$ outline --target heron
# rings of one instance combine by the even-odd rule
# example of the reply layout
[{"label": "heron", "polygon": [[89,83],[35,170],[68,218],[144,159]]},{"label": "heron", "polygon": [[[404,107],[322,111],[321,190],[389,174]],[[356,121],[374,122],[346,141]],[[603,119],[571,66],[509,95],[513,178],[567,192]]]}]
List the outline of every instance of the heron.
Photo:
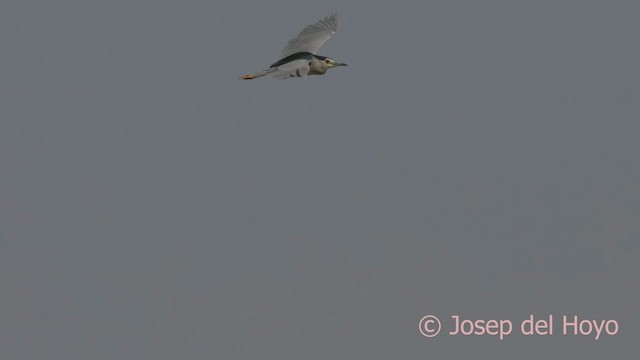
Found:
[{"label": "heron", "polygon": [[337,31],[338,23],[338,19],[337,11],[315,23],[306,27],[295,37],[289,41],[282,51],[280,60],[270,65],[268,69],[256,73],[243,75],[238,78],[245,80],[255,79],[268,75],[275,78],[284,79],[294,77],[305,77],[309,75],[324,75],[328,70],[336,67],[347,66],[347,64],[336,61],[329,57],[316,54],[323,44]]}]

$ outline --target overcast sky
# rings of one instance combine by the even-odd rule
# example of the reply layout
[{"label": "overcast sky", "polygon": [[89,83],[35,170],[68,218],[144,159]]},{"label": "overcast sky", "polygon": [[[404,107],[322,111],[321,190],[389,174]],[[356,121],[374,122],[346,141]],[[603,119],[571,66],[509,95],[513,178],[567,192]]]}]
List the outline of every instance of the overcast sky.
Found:
[{"label": "overcast sky", "polygon": [[[630,1],[279,1],[168,0],[106,1],[3,1],[0,10],[0,359],[154,359],[460,359],[621,358],[637,351],[640,323],[638,277],[640,270],[640,65],[638,3]],[[594,341],[592,336],[526,336],[513,334],[501,341],[494,336],[438,336],[429,340],[418,332],[418,320],[427,313],[439,316],[448,329],[453,313],[471,319],[511,319],[514,323],[530,316],[577,315],[585,319],[616,319],[620,333]],[[340,29],[319,52],[351,66],[304,79],[238,81],[238,75],[263,69],[278,59],[282,47],[304,27],[335,11],[339,11]]]}]

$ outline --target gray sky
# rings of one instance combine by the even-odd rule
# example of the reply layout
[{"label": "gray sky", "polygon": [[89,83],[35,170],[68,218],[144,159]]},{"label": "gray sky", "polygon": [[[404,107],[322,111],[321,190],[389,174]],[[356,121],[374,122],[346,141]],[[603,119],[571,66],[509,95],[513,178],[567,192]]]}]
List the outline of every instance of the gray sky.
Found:
[{"label": "gray sky", "polygon": [[[640,324],[638,285],[640,222],[640,97],[639,4],[628,1],[206,1],[8,1],[0,4],[0,318],[0,359],[457,359],[473,356],[484,359],[617,358],[636,351]],[[575,315],[588,319],[616,319],[620,333],[595,341],[590,336],[510,336],[501,341],[492,336],[420,336],[417,322],[426,314],[436,314],[446,323],[453,313],[472,319],[523,319],[530,315]],[[235,76],[264,68],[277,59],[283,45],[304,27],[338,9],[341,29],[319,52],[351,66],[306,79],[238,81]]]}]

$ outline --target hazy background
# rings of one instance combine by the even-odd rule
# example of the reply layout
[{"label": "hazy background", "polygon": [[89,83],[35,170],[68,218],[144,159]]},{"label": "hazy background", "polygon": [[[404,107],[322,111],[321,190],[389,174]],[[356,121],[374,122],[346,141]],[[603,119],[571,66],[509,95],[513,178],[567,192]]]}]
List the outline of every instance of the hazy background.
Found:
[{"label": "hazy background", "polygon": [[[631,1],[204,1],[1,1],[0,9],[0,359],[459,359],[620,358],[636,352],[640,323],[638,277],[640,270],[640,65],[638,3]],[[593,342],[592,337],[481,337],[421,337],[417,321],[428,312],[445,319],[456,313],[472,319],[504,318],[519,321],[531,314],[619,320],[620,334]],[[235,76],[264,68],[277,59],[283,45],[303,28],[338,9],[342,26],[320,52],[350,65],[322,76],[302,79],[238,81]]]}]

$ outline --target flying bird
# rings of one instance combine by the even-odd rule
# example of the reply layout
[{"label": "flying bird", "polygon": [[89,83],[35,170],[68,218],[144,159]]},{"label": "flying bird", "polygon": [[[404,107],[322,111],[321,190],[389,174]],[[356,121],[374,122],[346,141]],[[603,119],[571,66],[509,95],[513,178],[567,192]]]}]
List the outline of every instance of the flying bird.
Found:
[{"label": "flying bird", "polygon": [[296,37],[289,41],[282,51],[280,60],[276,61],[266,70],[252,74],[241,75],[239,79],[249,80],[254,79],[268,75],[276,78],[283,79],[294,77],[305,77],[309,75],[321,75],[325,74],[327,70],[336,67],[347,66],[347,64],[337,62],[332,58],[316,54],[323,44],[337,31],[338,21],[337,12],[334,13],[319,21],[303,29]]}]

